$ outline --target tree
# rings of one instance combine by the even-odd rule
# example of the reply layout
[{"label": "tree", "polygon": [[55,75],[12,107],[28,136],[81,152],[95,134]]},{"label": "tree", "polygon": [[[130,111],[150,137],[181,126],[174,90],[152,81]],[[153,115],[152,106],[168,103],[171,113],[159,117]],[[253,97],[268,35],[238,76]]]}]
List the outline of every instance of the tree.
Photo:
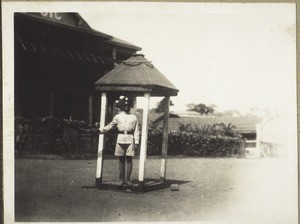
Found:
[{"label": "tree", "polygon": [[187,111],[193,111],[194,107],[195,109],[196,104],[190,103],[192,104],[187,104],[186,107],[187,107]]},{"label": "tree", "polygon": [[241,136],[238,131],[234,130],[236,129],[236,126],[231,123],[230,122],[227,126],[223,123],[216,123],[212,126],[211,130],[214,135],[222,136],[235,137],[241,137]]},{"label": "tree", "polygon": [[241,113],[237,110],[227,110],[223,112],[223,115],[230,116],[241,116]]},{"label": "tree", "polygon": [[[157,105],[156,109],[155,107],[155,112],[157,113],[161,113],[164,112],[165,102],[165,98],[163,98]],[[170,106],[174,106],[173,102],[170,100]]]},{"label": "tree", "polygon": [[205,104],[201,103],[199,104],[188,104],[187,107],[187,111],[193,111],[197,112],[201,114],[211,114],[215,111],[214,110],[213,106],[206,106]]}]

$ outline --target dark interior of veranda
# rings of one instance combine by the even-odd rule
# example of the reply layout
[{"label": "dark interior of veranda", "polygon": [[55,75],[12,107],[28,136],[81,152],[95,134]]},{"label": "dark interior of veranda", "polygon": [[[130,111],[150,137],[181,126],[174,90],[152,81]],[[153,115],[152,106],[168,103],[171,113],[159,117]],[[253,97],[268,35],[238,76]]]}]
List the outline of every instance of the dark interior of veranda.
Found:
[{"label": "dark interior of veranda", "polygon": [[[16,143],[20,140],[23,146],[31,149],[40,147],[36,142],[43,142],[50,149],[56,140],[55,135],[64,137],[61,132],[66,130],[55,131],[57,126],[51,123],[45,128],[38,124],[37,120],[50,119],[58,121],[68,120],[73,121],[81,121],[90,124],[99,121],[100,113],[100,93],[92,90],[96,81],[123,61],[129,58],[141,48],[112,36],[92,29],[78,13],[15,13],[14,17],[15,65],[14,69],[15,93]],[[108,110],[112,110],[112,105],[116,96],[110,95],[108,99]]]}]

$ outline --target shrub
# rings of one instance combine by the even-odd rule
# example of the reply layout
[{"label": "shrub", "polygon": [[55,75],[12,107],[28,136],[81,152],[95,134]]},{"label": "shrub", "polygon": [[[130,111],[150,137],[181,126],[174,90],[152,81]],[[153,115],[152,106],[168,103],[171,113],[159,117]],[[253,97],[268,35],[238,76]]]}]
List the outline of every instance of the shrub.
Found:
[{"label": "shrub", "polygon": [[[82,121],[69,121],[67,120],[61,121],[50,117],[28,121],[22,120],[16,120],[16,150],[20,151],[30,151],[34,153],[39,153],[43,152],[52,153],[62,153],[66,152],[73,153],[92,153],[97,154],[99,135],[95,124],[89,124]],[[168,138],[168,155],[179,155],[205,157],[224,157],[231,156],[233,151],[239,153],[241,148],[242,139],[237,137],[231,137],[220,135],[216,135],[208,134],[211,129],[207,127],[200,129],[193,129],[192,125],[188,125],[180,131],[170,131]],[[161,155],[162,137],[162,129],[150,123],[148,130],[147,149],[147,155],[151,156],[156,155]],[[105,134],[105,142],[104,155],[114,155],[117,134],[114,133]],[[187,129],[192,131],[184,131]],[[193,130],[198,130],[197,132]]]},{"label": "shrub", "polygon": [[[183,155],[187,156],[210,157],[226,157],[230,156],[235,152],[239,153],[241,149],[242,140],[241,138],[222,136],[218,136],[202,134],[197,133],[193,132],[179,131],[170,131],[168,138],[168,155]],[[161,155],[162,134],[162,130],[153,130],[149,129],[147,155]]]},{"label": "shrub", "polygon": [[242,137],[239,132],[235,131],[236,127],[230,123],[227,126],[223,123],[216,123],[212,125],[206,125],[198,126],[195,124],[188,123],[188,124],[179,123],[179,131],[187,132],[191,132],[199,134],[212,135],[220,136],[237,137]]}]

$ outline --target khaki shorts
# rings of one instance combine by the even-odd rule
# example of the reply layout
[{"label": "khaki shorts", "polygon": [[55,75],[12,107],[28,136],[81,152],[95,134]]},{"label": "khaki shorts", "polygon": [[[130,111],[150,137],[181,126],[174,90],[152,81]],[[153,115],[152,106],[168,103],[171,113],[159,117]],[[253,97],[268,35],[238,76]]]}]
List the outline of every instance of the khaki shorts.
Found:
[{"label": "khaki shorts", "polygon": [[134,146],[133,142],[132,144],[123,144],[117,143],[116,145],[115,152],[115,156],[125,156],[123,155],[130,156],[134,156]]}]

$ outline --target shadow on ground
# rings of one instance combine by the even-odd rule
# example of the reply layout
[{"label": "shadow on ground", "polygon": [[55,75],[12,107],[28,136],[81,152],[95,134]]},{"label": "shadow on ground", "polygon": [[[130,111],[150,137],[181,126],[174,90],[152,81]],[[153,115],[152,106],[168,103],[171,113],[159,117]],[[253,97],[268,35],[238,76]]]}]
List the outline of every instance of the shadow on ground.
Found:
[{"label": "shadow on ground", "polygon": [[166,180],[163,182],[158,179],[154,179],[148,178],[144,181],[144,184],[139,184],[139,182],[137,179],[133,180],[131,184],[130,185],[126,184],[121,184],[123,183],[117,180],[111,180],[105,181],[96,186],[96,184],[93,186],[83,186],[82,189],[90,189],[107,190],[123,192],[130,193],[144,193],[157,190],[164,189],[168,188],[172,186],[176,191],[176,185],[180,185],[185,184],[191,182],[191,181],[176,180],[170,179],[171,180]]}]

